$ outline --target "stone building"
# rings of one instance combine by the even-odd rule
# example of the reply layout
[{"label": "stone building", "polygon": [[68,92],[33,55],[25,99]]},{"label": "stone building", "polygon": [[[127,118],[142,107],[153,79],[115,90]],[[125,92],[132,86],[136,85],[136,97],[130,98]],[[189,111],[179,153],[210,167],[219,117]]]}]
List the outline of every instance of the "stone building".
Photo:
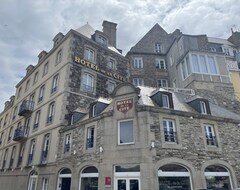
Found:
[{"label": "stone building", "polygon": [[70,189],[66,186],[56,188],[56,176],[59,171],[56,162],[58,151],[59,130],[70,123],[75,122],[88,110],[88,106],[97,98],[101,96],[107,98],[116,86],[120,83],[127,80],[128,60],[120,54],[121,50],[116,49],[116,28],[117,24],[111,22],[103,21],[103,31],[94,30],[88,23],[77,30],[71,30],[64,36],[60,31],[53,39],[53,47],[49,52],[43,51],[38,55],[39,61],[35,66],[29,65],[26,70],[26,74],[22,80],[16,85],[16,94],[10,100],[5,103],[5,109],[0,115],[0,179],[1,189],[10,190],[24,189],[33,190]]},{"label": "stone building", "polygon": [[172,33],[168,33],[160,26],[157,23],[142,39],[133,46],[127,54],[131,64],[130,71],[130,81],[135,85],[169,88],[174,88],[171,90],[176,90],[186,88],[195,90],[197,94],[207,98],[214,103],[240,113],[239,96],[239,72],[240,74],[239,43],[240,37],[239,32],[233,32],[232,36],[228,39],[221,39],[208,37],[207,35],[193,35],[183,34],[177,29]]},{"label": "stone building", "polygon": [[[196,95],[186,96],[182,93],[170,92],[161,88],[141,87],[136,88],[131,83],[121,83],[113,92],[112,99],[106,99],[100,98],[90,105],[89,112],[81,116],[80,122],[72,123],[60,131],[60,138],[57,159],[57,164],[59,168],[58,179],[58,185],[67,183],[71,181],[71,189],[96,189],[135,190],[170,189],[181,190],[214,189],[229,190],[240,186],[240,162],[239,147],[240,129],[239,125],[240,116],[212,103],[206,99]],[[67,175],[63,175],[60,171],[67,171]]]}]

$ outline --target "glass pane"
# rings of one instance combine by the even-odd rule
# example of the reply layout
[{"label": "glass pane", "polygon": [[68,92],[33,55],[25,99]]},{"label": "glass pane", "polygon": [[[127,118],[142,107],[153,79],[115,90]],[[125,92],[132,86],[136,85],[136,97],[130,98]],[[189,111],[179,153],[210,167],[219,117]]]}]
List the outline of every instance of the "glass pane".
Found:
[{"label": "glass pane", "polygon": [[116,166],[116,172],[140,172],[140,165],[129,164],[125,164],[125,165]]},{"label": "glass pane", "polygon": [[163,107],[169,107],[168,96],[166,95],[162,95],[162,99]]},{"label": "glass pane", "polygon": [[134,179],[130,180],[130,190],[139,190],[139,181],[135,179],[133,180]]},{"label": "glass pane", "polygon": [[97,168],[93,167],[88,167],[84,169],[82,173],[98,173],[98,172]]},{"label": "glass pane", "polygon": [[169,165],[165,165],[160,168],[160,170],[167,172],[188,172],[188,170],[184,167],[179,165],[173,164],[167,164]]},{"label": "glass pane", "polygon": [[96,177],[89,177],[85,178],[81,178],[81,190],[98,190],[98,178]]},{"label": "glass pane", "polygon": [[228,176],[208,176],[206,177],[207,189],[212,190],[231,190],[230,181]]},{"label": "glass pane", "polygon": [[226,169],[223,167],[215,165],[210,165],[212,166],[208,166],[205,170],[205,172],[228,172],[227,169]]},{"label": "glass pane", "polygon": [[208,73],[208,71],[206,63],[205,56],[200,55],[199,57],[200,57],[201,71],[203,73]]},{"label": "glass pane", "polygon": [[122,179],[119,179],[117,183],[118,188],[116,189],[119,190],[126,190],[126,180]]},{"label": "glass pane", "polygon": [[120,122],[120,143],[128,143],[133,142],[133,121],[131,120],[132,121],[128,121]]},{"label": "glass pane", "polygon": [[159,177],[159,190],[191,190],[189,177]]},{"label": "glass pane", "polygon": [[60,173],[61,174],[71,174],[71,170],[67,168],[63,169]]},{"label": "glass pane", "polygon": [[214,58],[209,56],[208,59],[208,61],[211,75],[212,74],[217,74],[217,70],[216,65],[214,59]]},{"label": "glass pane", "polygon": [[193,68],[194,72],[200,72],[200,68],[199,67],[197,55],[192,55],[192,60]]}]

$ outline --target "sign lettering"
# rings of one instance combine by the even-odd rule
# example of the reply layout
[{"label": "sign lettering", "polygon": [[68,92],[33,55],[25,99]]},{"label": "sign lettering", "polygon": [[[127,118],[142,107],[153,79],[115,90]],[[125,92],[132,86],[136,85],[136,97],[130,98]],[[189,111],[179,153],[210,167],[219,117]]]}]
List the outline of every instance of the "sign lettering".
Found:
[{"label": "sign lettering", "polygon": [[117,110],[124,113],[124,114],[130,110],[131,108],[132,110],[133,104],[133,99],[126,99],[128,100],[117,101]]}]

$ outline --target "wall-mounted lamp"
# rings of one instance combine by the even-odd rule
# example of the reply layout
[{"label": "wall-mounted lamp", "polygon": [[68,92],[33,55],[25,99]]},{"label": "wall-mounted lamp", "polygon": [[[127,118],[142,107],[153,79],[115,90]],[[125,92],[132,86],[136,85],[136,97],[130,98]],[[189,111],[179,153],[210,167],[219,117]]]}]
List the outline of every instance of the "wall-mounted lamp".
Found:
[{"label": "wall-mounted lamp", "polygon": [[192,121],[193,117],[194,116],[190,116],[189,120],[190,118]]},{"label": "wall-mounted lamp", "polygon": [[74,156],[76,154],[76,150],[74,150],[73,152]]},{"label": "wall-mounted lamp", "polygon": [[99,149],[100,153],[104,152],[103,151],[103,149],[102,145]]},{"label": "wall-mounted lamp", "polygon": [[153,140],[151,143],[151,148],[150,146],[151,150],[153,148],[155,148],[155,142]]}]

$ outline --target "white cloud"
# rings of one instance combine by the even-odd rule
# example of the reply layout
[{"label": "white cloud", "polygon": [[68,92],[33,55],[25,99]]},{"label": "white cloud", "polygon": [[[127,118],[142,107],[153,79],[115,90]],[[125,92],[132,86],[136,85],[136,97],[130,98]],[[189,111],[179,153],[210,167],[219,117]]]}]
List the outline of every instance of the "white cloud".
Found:
[{"label": "white cloud", "polygon": [[238,0],[226,0],[222,1],[208,0],[163,0],[159,1],[153,0],[88,0],[39,0],[35,1],[29,0],[9,0],[0,2],[0,62],[1,66],[0,73],[0,110],[2,110],[4,103],[11,95],[15,94],[15,86],[25,74],[25,68],[30,64],[36,65],[38,54],[43,50],[49,51],[52,46],[52,38],[59,32],[67,33],[71,28],[75,29],[88,22],[96,29],[101,30],[101,25],[103,20],[107,20],[118,23],[118,39],[117,43],[119,48],[124,50],[124,54],[143,37],[157,22],[169,33],[178,28],[184,33],[193,34],[206,34],[213,37],[218,37],[227,38],[230,34],[230,28],[239,23],[240,13],[239,14],[240,5]]}]

